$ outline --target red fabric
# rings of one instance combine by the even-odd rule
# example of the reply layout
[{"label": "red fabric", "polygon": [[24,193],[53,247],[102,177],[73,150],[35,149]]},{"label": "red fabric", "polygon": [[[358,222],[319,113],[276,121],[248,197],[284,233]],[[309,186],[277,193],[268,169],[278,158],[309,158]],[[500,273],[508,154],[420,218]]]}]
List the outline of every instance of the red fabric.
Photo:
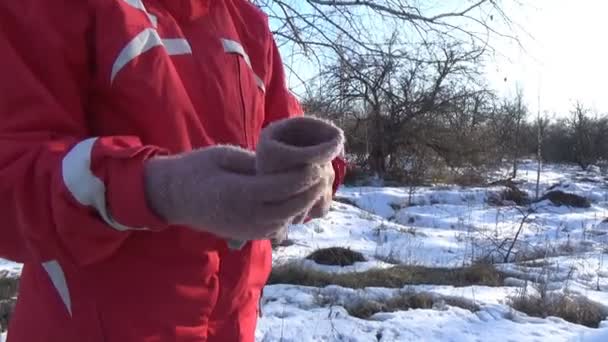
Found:
[{"label": "red fabric", "polygon": [[[258,296],[271,268],[269,241],[254,241],[240,251],[229,251],[224,241],[208,234],[197,233],[185,227],[169,227],[146,206],[142,177],[144,161],[156,155],[181,152],[225,142],[254,149],[261,127],[274,120],[302,113],[298,103],[286,88],[280,56],[269,31],[266,17],[245,0],[144,0],[146,11],[124,0],[103,1],[93,0],[64,2],[21,0],[0,2],[0,74],[5,82],[0,82],[0,214],[0,256],[25,263],[16,312],[10,325],[9,342],[50,341],[77,342],[181,341],[253,341]],[[82,204],[65,182],[63,165],[85,139],[98,136],[89,155],[91,176],[103,185],[103,204],[116,223],[145,230],[114,230],[95,207]],[[240,43],[251,60],[224,51],[221,38]],[[69,302],[59,294],[56,276],[64,279]],[[129,43],[141,43],[139,49],[125,49]],[[183,42],[188,41],[191,53],[184,50]],[[336,179],[340,179],[342,170],[338,165]],[[61,268],[47,268],[50,261]]]},{"label": "red fabric", "polygon": [[347,165],[346,161],[342,157],[338,157],[332,161],[332,165],[334,169],[335,173],[335,177],[333,185],[333,189],[334,193],[334,195],[340,185],[344,182],[344,180],[346,173]]}]

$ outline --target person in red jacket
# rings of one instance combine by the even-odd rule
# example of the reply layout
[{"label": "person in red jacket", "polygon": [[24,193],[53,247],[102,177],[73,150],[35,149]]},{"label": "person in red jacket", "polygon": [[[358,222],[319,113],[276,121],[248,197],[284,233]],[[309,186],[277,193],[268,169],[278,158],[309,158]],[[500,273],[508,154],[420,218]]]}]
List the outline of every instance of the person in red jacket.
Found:
[{"label": "person in red jacket", "polygon": [[[269,175],[255,173],[255,148],[262,128],[280,119],[302,115],[301,108],[286,87],[281,59],[264,15],[246,0],[20,0],[0,2],[0,203],[2,222],[0,229],[0,257],[24,263],[17,306],[9,328],[8,342],[253,341],[260,295],[271,268],[270,236],[281,230],[295,214],[312,207],[310,217],[323,216],[325,203],[344,174],[344,162],[334,159],[331,167],[305,165]],[[239,249],[230,249],[226,240],[250,241]]]}]

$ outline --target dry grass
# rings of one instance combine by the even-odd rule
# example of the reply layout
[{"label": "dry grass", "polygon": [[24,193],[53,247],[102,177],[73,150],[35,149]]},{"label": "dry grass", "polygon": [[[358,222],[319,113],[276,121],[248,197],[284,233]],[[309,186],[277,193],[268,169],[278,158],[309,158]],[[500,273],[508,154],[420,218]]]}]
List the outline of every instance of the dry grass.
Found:
[{"label": "dry grass", "polygon": [[332,247],[328,248],[324,248],[316,250],[305,258],[311,260],[319,264],[325,265],[348,266],[352,265],[356,262],[362,262],[366,261],[363,255],[359,252],[354,251],[350,249],[341,247]]},{"label": "dry grass", "polygon": [[8,278],[4,275],[0,275],[0,331],[4,331],[7,327],[11,316],[14,309],[15,302],[14,298],[17,294],[19,280],[15,278]]},{"label": "dry grass", "polygon": [[384,255],[376,253],[374,256],[375,259],[379,260],[388,264],[394,265],[398,265],[403,263],[401,259],[399,258],[397,253],[393,250],[391,250],[388,254],[384,254]]},{"label": "dry grass", "polygon": [[433,268],[417,266],[406,266],[402,265],[384,269],[374,269],[363,272],[356,272],[336,274],[318,271],[305,268],[295,263],[290,263],[273,268],[268,284],[288,284],[321,287],[331,285],[337,285],[349,288],[381,287],[394,288],[401,288],[407,285],[428,284],[462,286],[478,285],[501,286],[504,278],[501,273],[497,271],[493,265],[482,264],[461,268]]},{"label": "dry grass", "polygon": [[565,241],[557,244],[541,245],[530,247],[516,252],[515,257],[516,262],[521,263],[526,263],[532,261],[537,261],[542,262],[548,258],[563,256],[568,256],[578,253],[590,251],[591,247],[579,241]]},{"label": "dry grass", "polygon": [[462,298],[433,295],[433,294],[422,292],[418,293],[410,291],[407,291],[383,301],[376,301],[367,299],[346,307],[350,315],[358,318],[367,319],[379,312],[389,312],[404,311],[412,309],[427,309],[440,308],[446,305],[458,307],[475,312],[480,308],[472,302]]},{"label": "dry grass", "polygon": [[13,298],[17,294],[19,281],[17,278],[6,278],[0,277],[0,300],[4,300]]},{"label": "dry grass", "polygon": [[516,310],[525,313],[530,316],[545,318],[550,316],[559,317],[565,320],[576,324],[580,324],[594,328],[598,328],[600,322],[604,320],[608,315],[607,309],[603,306],[582,296],[562,293],[549,293],[542,295],[535,295],[525,294],[519,295],[511,299],[510,305]]}]

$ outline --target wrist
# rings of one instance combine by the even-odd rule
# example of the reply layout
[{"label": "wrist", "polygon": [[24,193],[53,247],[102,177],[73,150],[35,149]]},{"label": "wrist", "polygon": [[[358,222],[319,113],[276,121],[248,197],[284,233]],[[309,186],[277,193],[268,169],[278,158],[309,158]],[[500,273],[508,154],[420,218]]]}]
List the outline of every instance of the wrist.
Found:
[{"label": "wrist", "polygon": [[145,162],[143,170],[144,184],[145,195],[148,207],[158,216],[164,220],[169,224],[177,224],[175,216],[173,193],[175,189],[172,180],[174,176],[173,171],[174,158],[168,157],[154,157]]}]

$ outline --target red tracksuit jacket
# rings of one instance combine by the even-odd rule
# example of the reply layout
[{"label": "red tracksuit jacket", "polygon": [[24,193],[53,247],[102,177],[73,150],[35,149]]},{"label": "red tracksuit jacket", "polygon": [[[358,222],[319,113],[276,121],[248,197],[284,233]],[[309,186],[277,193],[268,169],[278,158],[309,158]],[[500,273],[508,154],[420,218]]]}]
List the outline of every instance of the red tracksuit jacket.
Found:
[{"label": "red tracksuit jacket", "polygon": [[[254,150],[260,129],[273,120],[301,114],[300,106],[286,88],[281,61],[264,15],[245,0],[17,0],[0,2],[0,251],[0,256],[24,263],[19,299],[9,330],[9,342],[253,341],[260,293],[272,265],[269,241],[250,242],[241,251],[230,251],[222,239],[180,227],[169,227],[146,206],[143,182],[143,162],[160,153],[176,153],[220,143],[236,144]],[[338,182],[343,174],[344,164],[335,160]]]}]

